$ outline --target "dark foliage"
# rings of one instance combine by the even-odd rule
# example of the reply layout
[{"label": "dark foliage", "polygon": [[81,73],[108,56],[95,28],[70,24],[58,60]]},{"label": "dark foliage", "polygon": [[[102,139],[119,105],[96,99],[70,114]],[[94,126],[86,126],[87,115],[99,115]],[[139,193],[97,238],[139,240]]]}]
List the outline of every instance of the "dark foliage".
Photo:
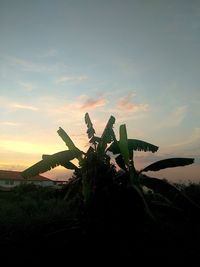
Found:
[{"label": "dark foliage", "polygon": [[[124,265],[128,260],[130,261],[134,256],[134,260],[140,260],[141,264],[154,262],[154,266],[159,266],[159,259],[161,255],[167,265],[171,262],[191,266],[198,257],[200,250],[198,244],[200,236],[199,224],[194,220],[190,220],[181,210],[176,208],[159,194],[152,191],[145,192],[145,198],[154,214],[156,221],[152,221],[138,201],[139,196],[132,187],[127,190],[125,186],[120,186],[116,180],[108,192],[103,187],[95,195],[93,200],[87,210],[87,217],[80,197],[76,192],[81,192],[80,187],[80,179],[75,176],[63,189],[58,191],[52,188],[45,188],[37,187],[33,185],[21,186],[8,193],[0,192],[1,233],[0,246],[3,253],[2,258],[9,253],[15,254],[15,258],[8,257],[6,262],[25,263],[34,252],[33,261],[43,261],[49,263],[55,260],[61,264],[62,254],[69,260],[77,263],[79,257],[86,261],[86,255],[92,253],[92,257],[96,257],[100,261],[111,260],[116,263],[124,260]],[[200,195],[200,188],[199,184],[182,185],[178,186],[184,195],[189,193],[190,198],[194,200]],[[63,192],[68,194],[68,198],[72,201],[67,203],[63,199]]]},{"label": "dark foliage", "polygon": [[[111,115],[101,136],[97,137],[88,113],[85,114],[85,121],[87,128],[87,134],[91,145],[86,153],[79,150],[63,129],[59,128],[58,133],[69,149],[52,155],[44,155],[42,160],[23,172],[25,178],[34,174],[43,172],[59,165],[74,169],[74,174],[65,187],[54,195],[53,199],[65,206],[65,211],[61,213],[62,209],[56,209],[59,213],[56,217],[51,206],[49,210],[52,215],[43,221],[31,230],[30,238],[24,237],[22,247],[28,242],[33,250],[44,248],[58,252],[68,250],[67,259],[73,255],[73,261],[80,256],[86,257],[87,263],[93,256],[97,259],[112,259],[112,263],[127,259],[136,263],[139,259],[141,264],[153,260],[155,265],[155,251],[159,252],[159,257],[165,257],[165,261],[175,254],[174,250],[178,248],[178,253],[187,251],[188,260],[193,247],[191,235],[196,231],[196,236],[200,237],[200,231],[197,226],[200,220],[200,209],[197,202],[187,195],[185,186],[179,187],[166,181],[151,177],[144,176],[142,172],[192,164],[195,159],[181,158],[176,158],[159,161],[148,166],[141,171],[137,171],[134,166],[133,156],[134,150],[156,152],[158,147],[144,141],[133,139],[128,139],[125,125],[120,125],[120,140],[117,142],[113,128],[116,119]],[[116,166],[112,164],[108,151],[118,155],[115,162],[121,169],[117,173]],[[31,201],[37,205],[40,211],[39,196],[36,198],[30,189]],[[75,166],[69,161],[74,158],[78,158],[79,166]],[[21,194],[26,198],[26,192]],[[34,213],[36,209],[31,207],[28,212],[33,208]]]}]

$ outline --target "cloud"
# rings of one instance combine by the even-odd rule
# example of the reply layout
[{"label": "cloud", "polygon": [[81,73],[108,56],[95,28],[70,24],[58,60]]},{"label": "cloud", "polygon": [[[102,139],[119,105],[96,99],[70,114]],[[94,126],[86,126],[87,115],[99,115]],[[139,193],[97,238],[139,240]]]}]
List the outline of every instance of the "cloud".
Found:
[{"label": "cloud", "polygon": [[192,142],[200,141],[200,128],[195,128],[193,133],[190,139],[191,143]]},{"label": "cloud", "polygon": [[[39,104],[43,109],[43,114],[51,121],[54,126],[58,127],[60,126],[65,128],[66,125],[66,131],[69,132],[73,130],[73,134],[76,132],[82,136],[75,136],[82,147],[84,148],[85,143],[84,114],[86,112],[95,111],[105,112],[103,111],[107,109],[103,106],[105,106],[107,101],[103,96],[91,98],[85,95],[83,95],[69,102],[63,100],[58,102],[58,99],[52,98],[43,99]],[[97,123],[92,119],[95,124],[96,130],[100,129],[101,131],[101,126],[105,127],[104,123]]]},{"label": "cloud", "polygon": [[0,122],[0,125],[11,126],[18,126],[22,125],[19,123],[7,121],[3,122]]},{"label": "cloud", "polygon": [[48,72],[52,69],[51,68],[50,66],[46,64],[38,63],[33,62],[19,58],[14,57],[9,59],[9,65],[19,67],[22,71],[33,72]]},{"label": "cloud", "polygon": [[13,57],[15,56],[4,55],[0,54],[0,58],[2,62],[3,68],[4,73],[10,73],[10,71],[14,68],[15,71],[33,72],[36,73],[43,73],[47,74],[52,73],[57,73],[55,74],[68,70],[67,66],[65,64],[58,62],[51,64],[46,64],[42,62],[28,60],[23,58]]},{"label": "cloud", "polygon": [[29,141],[24,139],[25,140],[21,140],[18,138],[14,139],[14,138],[11,139],[7,137],[1,136],[0,142],[1,154],[4,150],[4,152],[15,152],[20,153],[31,154],[42,155],[43,153],[48,154],[52,154],[58,151],[59,145],[50,143],[50,144],[41,141],[41,139],[39,142],[39,136],[35,142],[34,139],[30,137]]},{"label": "cloud", "polygon": [[11,99],[6,97],[0,97],[0,109],[1,107],[4,112],[6,111],[6,112],[18,109],[25,110],[38,111],[39,109],[40,108],[33,105],[27,104],[26,104],[15,102]]},{"label": "cloud", "polygon": [[181,123],[185,117],[185,116],[187,112],[187,108],[188,110],[187,106],[182,106],[178,107],[165,118],[164,117],[162,123],[159,124],[158,128],[161,128],[165,127],[167,128],[176,127],[181,124]]},{"label": "cloud", "polygon": [[39,108],[33,106],[20,104],[16,103],[12,103],[11,106],[13,108],[19,109],[23,109],[35,111],[39,110]]},{"label": "cloud", "polygon": [[172,147],[176,147],[176,148],[184,146],[184,147],[186,146],[190,146],[191,148],[191,146],[196,144],[197,143],[199,147],[198,148],[199,151],[200,147],[200,128],[195,128],[192,133],[190,137],[188,137],[188,139],[182,142],[176,143],[171,145]]},{"label": "cloud", "polygon": [[26,166],[22,165],[15,165],[11,163],[9,164],[1,164],[0,162],[0,169],[3,170],[19,171],[23,171],[26,167],[27,168]]},{"label": "cloud", "polygon": [[48,112],[56,114],[62,114],[60,113],[70,114],[74,113],[74,115],[78,115],[78,113],[82,114],[82,111],[87,110],[92,110],[99,107],[105,106],[106,102],[106,99],[103,97],[95,98],[91,98],[87,96],[84,95],[77,97],[76,101],[72,101],[63,105],[55,105],[55,106],[48,109],[47,107]]},{"label": "cloud", "polygon": [[94,109],[98,107],[105,106],[106,102],[107,101],[103,98],[98,98],[96,99],[90,98],[86,99],[85,101],[81,106],[80,104],[80,109],[83,110],[90,110]]},{"label": "cloud", "polygon": [[106,98],[103,96],[94,97],[90,97],[86,95],[82,95],[68,102],[64,99],[60,100],[52,97],[43,97],[38,100],[38,104],[40,108],[41,106],[44,114],[48,115],[49,118],[54,121],[54,124],[62,123],[63,124],[68,123],[72,123],[79,126],[82,125],[82,122],[84,114],[83,113],[89,110],[94,110],[101,107],[105,106],[107,102]]},{"label": "cloud", "polygon": [[56,80],[56,83],[70,82],[70,81],[74,82],[79,81],[85,81],[89,79],[88,76],[84,75],[76,76],[70,76],[66,75],[68,76],[63,76]]},{"label": "cloud", "polygon": [[149,110],[149,105],[146,103],[137,104],[132,102],[131,98],[136,95],[132,93],[131,93],[129,94],[128,95],[121,98],[119,100],[116,105],[116,108],[120,110],[120,111],[131,112],[136,112],[143,111],[145,112]]}]

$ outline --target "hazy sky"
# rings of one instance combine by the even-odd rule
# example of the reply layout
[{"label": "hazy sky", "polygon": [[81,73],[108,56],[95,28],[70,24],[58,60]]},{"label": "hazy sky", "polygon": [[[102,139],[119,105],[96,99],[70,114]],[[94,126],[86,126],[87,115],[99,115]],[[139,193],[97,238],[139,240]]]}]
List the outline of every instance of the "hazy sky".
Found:
[{"label": "hazy sky", "polygon": [[161,177],[181,179],[200,179],[200,1],[152,0],[43,0],[0,0],[0,148],[0,169],[22,170],[41,159],[42,154],[53,153],[66,149],[65,145],[56,132],[61,125],[77,145],[86,151],[88,143],[84,118],[85,111],[89,113],[98,134],[102,131],[111,114],[116,118],[115,130],[117,137],[119,125],[126,123],[129,138],[141,139],[159,146],[159,150],[156,154],[146,153],[136,153],[135,163],[137,168],[160,159],[171,157],[194,157],[196,163],[190,166],[172,169],[161,173]]}]

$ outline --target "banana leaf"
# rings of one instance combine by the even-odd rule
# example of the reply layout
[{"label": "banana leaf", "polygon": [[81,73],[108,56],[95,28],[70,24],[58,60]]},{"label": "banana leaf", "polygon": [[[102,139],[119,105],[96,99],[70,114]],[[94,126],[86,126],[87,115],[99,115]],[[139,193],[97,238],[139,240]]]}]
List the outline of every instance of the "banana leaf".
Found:
[{"label": "banana leaf", "polygon": [[78,149],[73,142],[66,132],[60,127],[59,126],[59,130],[57,132],[62,139],[65,143],[69,150],[74,150]]},{"label": "banana leaf", "polygon": [[115,122],[115,118],[112,116],[111,115],[107,123],[100,140],[98,147],[98,152],[103,153],[105,152],[106,147],[108,143],[110,143],[116,139],[115,136],[113,129],[113,125]]},{"label": "banana leaf", "polygon": [[87,126],[88,130],[87,131],[88,137],[89,139],[93,137],[95,133],[95,129],[94,131],[93,125],[91,121],[88,113],[86,113],[85,116],[85,122]]},{"label": "banana leaf", "polygon": [[22,172],[22,176],[25,178],[28,178],[33,177],[41,173],[43,173],[52,169],[60,165],[67,168],[72,166],[69,162],[75,158],[78,158],[76,157],[80,156],[80,152],[76,150],[65,150],[67,151],[62,151],[54,154],[52,155],[44,156],[42,160],[33,165]]},{"label": "banana leaf", "polygon": [[154,171],[158,171],[162,169],[174,167],[184,166],[189,165],[195,162],[193,158],[168,158],[170,159],[166,159],[158,161],[152,164],[151,164],[140,171],[141,174],[141,172]]},{"label": "banana leaf", "polygon": [[[71,162],[69,161],[64,163],[60,166],[66,167],[64,168],[68,169],[75,170],[79,168],[74,164]],[[44,154],[46,155],[42,155],[42,159],[44,160],[52,156],[53,155],[48,155]]]},{"label": "banana leaf", "polygon": [[[153,153],[157,151],[159,147],[156,146],[147,142],[141,140],[133,139],[128,139],[128,147],[131,152],[131,150],[138,151],[145,151],[145,152],[149,151]],[[107,150],[112,152],[114,154],[119,154],[120,152],[120,151],[119,147],[117,143],[112,143],[108,148]]]},{"label": "banana leaf", "polygon": [[126,165],[129,167],[129,160],[130,156],[129,152],[128,143],[127,135],[126,126],[125,124],[121,125],[120,126],[120,139],[118,145],[119,143],[119,148],[122,156]]}]

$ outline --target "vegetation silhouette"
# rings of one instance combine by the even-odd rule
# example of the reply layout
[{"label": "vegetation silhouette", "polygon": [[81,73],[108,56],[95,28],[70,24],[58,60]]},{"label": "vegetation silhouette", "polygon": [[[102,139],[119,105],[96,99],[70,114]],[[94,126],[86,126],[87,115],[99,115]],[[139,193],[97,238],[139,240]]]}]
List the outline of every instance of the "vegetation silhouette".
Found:
[{"label": "vegetation silhouette", "polygon": [[[117,140],[113,129],[115,118],[111,115],[100,138],[96,133],[88,113],[85,113],[85,120],[90,146],[86,152],[79,149],[65,131],[60,127],[57,132],[65,143],[68,149],[51,155],[43,155],[41,160],[21,173],[25,179],[47,171],[60,165],[68,169],[74,170],[73,175],[62,189],[44,189],[30,185],[24,185],[13,190],[7,199],[6,195],[0,195],[0,202],[5,204],[5,210],[0,217],[6,219],[5,223],[1,222],[2,229],[6,229],[6,235],[2,233],[1,240],[13,240],[12,246],[26,252],[30,255],[31,251],[40,251],[39,255],[43,257],[49,257],[49,251],[54,251],[54,255],[61,254],[67,255],[67,259],[72,256],[73,261],[80,255],[84,257],[92,255],[98,259],[111,259],[113,263],[121,259],[125,261],[134,259],[143,263],[155,262],[155,251],[167,261],[166,253],[174,257],[176,252],[181,254],[183,249],[190,259],[191,251],[196,247],[193,241],[195,232],[196,238],[200,237],[199,226],[199,189],[194,193],[193,185],[186,187],[171,183],[166,180],[144,175],[149,171],[158,171],[162,169],[180,166],[186,166],[194,162],[194,158],[171,158],[155,162],[140,170],[135,169],[134,158],[134,151],[148,151],[154,153],[159,150],[157,146],[141,140],[128,138],[125,123],[119,127],[119,140]],[[13,221],[5,214],[9,212],[15,215]],[[72,163],[73,159],[77,159],[78,165]],[[177,262],[180,263],[180,257],[176,256]],[[8,207],[14,210],[8,212]],[[1,247],[6,248],[5,243]],[[184,256],[182,262],[185,263]],[[18,238],[15,238],[15,232]]]},{"label": "vegetation silhouette", "polygon": [[[132,191],[134,195],[137,195],[138,201],[143,211],[151,217],[153,217],[144,196],[144,186],[163,195],[163,199],[169,198],[167,203],[171,202],[179,208],[185,209],[189,212],[198,210],[197,205],[177,188],[165,180],[149,177],[143,174],[143,172],[154,171],[158,171],[162,169],[188,165],[194,162],[194,158],[171,158],[158,161],[146,167],[139,171],[135,169],[134,162],[134,151],[149,151],[154,153],[158,150],[158,146],[149,143],[141,140],[127,138],[126,124],[121,125],[119,131],[119,141],[117,141],[113,128],[116,119],[111,115],[101,136],[101,137],[96,136],[94,128],[88,113],[85,113],[85,122],[87,126],[87,133],[89,140],[90,146],[86,153],[78,149],[66,132],[60,126],[58,133],[68,148],[68,150],[59,152],[52,155],[43,155],[42,160],[22,172],[23,178],[28,178],[47,171],[59,165],[75,171],[74,179],[70,182],[74,184],[74,180],[79,184],[77,194],[81,195],[83,202],[86,207],[91,204],[95,197],[101,193],[105,196],[106,190],[109,194],[112,188]],[[76,158],[80,165],[78,167],[70,161]],[[66,201],[70,201],[69,197],[71,190],[65,196]],[[115,166],[111,161],[116,154],[115,161]],[[116,172],[116,164],[120,170]]]}]

